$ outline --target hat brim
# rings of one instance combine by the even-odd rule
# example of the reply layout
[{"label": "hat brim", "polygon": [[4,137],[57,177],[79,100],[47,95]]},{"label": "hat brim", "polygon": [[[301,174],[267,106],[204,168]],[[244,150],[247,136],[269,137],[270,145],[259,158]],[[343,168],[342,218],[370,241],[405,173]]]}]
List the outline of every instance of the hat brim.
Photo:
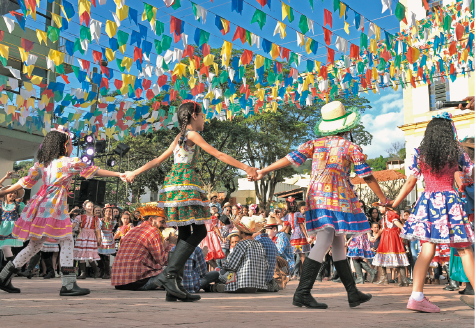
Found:
[{"label": "hat brim", "polygon": [[325,121],[322,119],[317,123],[314,130],[317,135],[322,136],[326,136],[331,135],[350,130],[359,124],[361,119],[359,111],[357,109],[353,109],[349,108],[351,109],[346,109],[346,111],[349,115],[337,120],[331,121]]},{"label": "hat brim", "polygon": [[255,226],[253,231],[249,228],[243,225],[240,220],[237,220],[238,216],[236,219],[232,220],[233,224],[234,224],[235,228],[242,232],[250,234],[253,234],[259,232],[264,227],[263,223],[261,223],[255,222]]},{"label": "hat brim", "polygon": [[[25,194],[25,190],[22,188],[19,189],[14,192],[17,192],[17,199],[19,198],[23,198]],[[0,191],[2,191],[11,187],[13,185],[8,185],[6,186],[1,188]]]}]

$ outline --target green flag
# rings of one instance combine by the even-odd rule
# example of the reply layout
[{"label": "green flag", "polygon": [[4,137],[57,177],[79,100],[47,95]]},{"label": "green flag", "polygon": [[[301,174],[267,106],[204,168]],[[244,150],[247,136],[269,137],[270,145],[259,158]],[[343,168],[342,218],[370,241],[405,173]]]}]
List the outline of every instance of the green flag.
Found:
[{"label": "green flag", "polygon": [[255,11],[251,21],[251,24],[257,22],[261,30],[263,30],[262,29],[266,22],[266,14],[260,10],[259,9],[255,9],[257,10]]},{"label": "green flag", "polygon": [[120,30],[117,33],[117,40],[119,47],[125,45],[127,42],[129,35],[129,34],[124,32]]},{"label": "green flag", "polygon": [[406,9],[404,5],[399,2],[398,3],[395,10],[395,15],[399,21],[402,21],[405,17],[405,11]]},{"label": "green flag", "polygon": [[171,6],[174,10],[175,10],[181,7],[181,0],[175,0],[174,4]]},{"label": "green flag", "polygon": [[124,72],[124,67],[121,66],[122,60],[123,59],[116,58],[116,62],[118,67],[121,72]]},{"label": "green flag", "polygon": [[162,48],[162,51],[166,50],[170,48],[172,42],[172,38],[171,37],[167,35],[163,35],[162,38],[161,44]]},{"label": "green flag", "polygon": [[340,0],[333,0],[333,9],[335,13],[338,9],[339,11],[340,5]]},{"label": "green flag", "polygon": [[251,47],[252,45],[252,36],[250,31],[246,30],[245,35],[245,39],[248,43]]},{"label": "green flag", "polygon": [[74,45],[74,49],[73,50],[74,52],[79,51],[83,56],[85,52],[84,51],[82,47],[81,48],[81,43],[79,39],[80,38],[76,38]]},{"label": "green flag", "polygon": [[366,34],[365,33],[361,33],[360,40],[360,49],[364,49],[363,48],[367,49],[368,47],[368,39]]},{"label": "green flag", "polygon": [[162,52],[162,48],[161,41],[155,39],[154,41],[155,47],[157,54],[161,54]]},{"label": "green flag", "polygon": [[86,39],[90,41],[91,41],[91,35],[90,28],[83,25],[81,25],[80,30],[80,40],[82,41]]},{"label": "green flag", "polygon": [[312,11],[313,11],[314,7],[313,0],[309,0]]},{"label": "green flag", "polygon": [[157,36],[160,36],[163,32],[164,34],[164,28],[165,30],[164,24],[163,22],[157,21],[156,22],[156,27],[155,31]]},{"label": "green flag", "polygon": [[199,45],[200,47],[204,44],[209,42],[210,33],[206,31],[202,30],[200,30]]},{"label": "green flag", "polygon": [[309,31],[308,20],[306,16],[305,15],[301,15],[299,23],[299,27],[302,33],[305,34]]},{"label": "green flag", "polygon": [[153,6],[149,5],[151,4],[144,3],[144,10],[146,14],[147,18],[148,21],[150,22],[152,20],[153,16]]},{"label": "green flag", "polygon": [[57,40],[58,42],[60,30],[56,27],[50,26],[48,26],[47,35],[48,39],[50,39],[54,44]]}]

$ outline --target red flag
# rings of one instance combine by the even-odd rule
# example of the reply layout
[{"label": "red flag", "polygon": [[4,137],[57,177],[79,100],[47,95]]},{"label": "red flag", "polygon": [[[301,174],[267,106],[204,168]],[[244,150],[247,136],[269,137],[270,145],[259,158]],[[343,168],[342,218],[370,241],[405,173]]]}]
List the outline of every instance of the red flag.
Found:
[{"label": "red flag", "polygon": [[209,76],[209,70],[207,65],[206,67],[203,63],[200,69],[200,75],[203,74],[205,74],[208,78]]},{"label": "red flag", "polygon": [[455,31],[456,37],[459,42],[463,36],[464,30],[463,26],[459,23],[457,23]]},{"label": "red flag", "polygon": [[96,6],[96,0],[91,0],[91,4],[92,3],[95,8]]},{"label": "red flag", "polygon": [[368,86],[371,86],[372,82],[371,83],[372,74],[371,70],[367,69],[366,74],[365,72],[365,76],[367,83]]},{"label": "red flag", "polygon": [[408,61],[408,62],[412,64],[413,63],[412,54],[412,47],[408,47],[407,53],[406,54],[406,58]]},{"label": "red flag", "polygon": [[102,66],[100,65],[101,70],[102,74],[104,74],[109,78],[110,78],[110,74],[109,69],[108,67]]},{"label": "red flag", "polygon": [[82,60],[83,69],[86,69],[88,74],[89,74],[90,64],[90,62],[86,60],[82,59],[81,62]]},{"label": "red flag", "polygon": [[151,85],[151,80],[144,79],[142,83],[142,86],[144,89],[145,90],[149,89]]},{"label": "red flag", "polygon": [[331,37],[332,33],[331,30],[329,30],[323,27],[324,33],[324,38],[327,45],[330,45],[331,43]]},{"label": "red flag", "polygon": [[277,71],[278,72],[282,72],[283,64],[278,62],[275,62],[276,67]]},{"label": "red flag", "polygon": [[194,49],[194,47],[190,45],[187,45],[187,47],[185,51],[183,53],[183,58],[187,57],[188,56],[191,58],[189,59],[193,59]]},{"label": "red flag", "polygon": [[162,75],[158,78],[157,83],[159,86],[160,87],[164,86],[166,84],[167,80],[167,75]]},{"label": "red flag", "polygon": [[101,63],[102,56],[102,52],[100,52],[93,50],[93,55],[94,63],[96,63],[97,65],[98,62]]},{"label": "red flag", "polygon": [[134,63],[137,60],[139,60],[141,64],[143,60],[142,52],[142,49],[141,48],[135,47],[134,50]]},{"label": "red flag", "polygon": [[282,53],[281,58],[284,59],[282,60],[287,59],[287,63],[289,60],[289,58],[290,50],[284,47],[282,49]]},{"label": "red flag", "polygon": [[367,87],[366,80],[363,75],[362,73],[360,76],[360,82],[362,87],[365,88]]},{"label": "red flag", "polygon": [[[115,78],[114,84],[116,88],[117,89],[121,89],[123,84],[123,81],[116,79]],[[121,102],[121,106],[123,106],[122,104]]]},{"label": "red flag", "polygon": [[155,103],[154,101],[153,108],[155,111],[159,109],[160,105],[160,102],[156,101]]},{"label": "red flag", "polygon": [[324,10],[324,27],[327,23],[332,29],[332,14],[329,10],[325,9]]},{"label": "red flag", "polygon": [[146,97],[149,101],[150,100],[155,97],[155,95],[152,90],[148,89],[146,93]]},{"label": "red flag", "polygon": [[210,54],[210,46],[208,44],[204,44],[202,45],[202,49],[203,57],[204,57]]},{"label": "red flag", "polygon": [[235,39],[240,39],[243,44],[245,43],[245,37],[246,33],[244,32],[247,31],[243,28],[238,26],[237,25],[235,33],[232,40],[233,41],[237,40]]},{"label": "red flag", "polygon": [[102,78],[100,86],[99,90],[100,89],[104,87],[107,89],[109,89],[109,82],[107,78]]},{"label": "red flag", "polygon": [[258,3],[263,7],[267,4],[267,0],[257,0]]},{"label": "red flag", "polygon": [[199,56],[194,56],[195,66],[195,68],[199,68],[200,67],[200,63],[201,59]]},{"label": "red flag", "polygon": [[350,58],[359,59],[359,47],[353,44],[351,44],[350,49]]},{"label": "red flag", "polygon": [[429,5],[427,1],[428,0],[423,0],[423,3],[425,10],[429,11],[430,9]]},{"label": "red flag", "polygon": [[66,83],[67,84],[69,84],[69,81],[66,75],[62,74],[61,75],[61,76]]},{"label": "red flag", "polygon": [[252,51],[245,49],[241,57],[241,63],[244,65],[246,65],[250,63],[252,59],[253,53]]},{"label": "red flag", "polygon": [[449,48],[449,52],[450,56],[451,56],[457,52],[456,43],[456,41],[454,41],[450,44]]},{"label": "red flag", "polygon": [[0,41],[4,40],[3,39],[4,31],[0,31]]},{"label": "red flag", "polygon": [[135,90],[135,92],[136,98],[140,98],[140,97],[142,93],[142,89],[139,88]]},{"label": "red flag", "polygon": [[83,22],[85,22],[85,24],[88,28],[89,26],[90,16],[88,12],[86,10],[80,17],[80,24],[82,25]]},{"label": "red flag", "polygon": [[329,48],[327,48],[327,65],[332,64],[334,63],[334,59],[335,51],[333,49]]},{"label": "red flag", "polygon": [[[21,45],[23,49],[27,52],[28,52],[33,49],[33,47],[34,43],[32,41],[22,38],[21,39]],[[0,42],[3,37],[3,32],[2,30],[1,35],[2,37],[0,38]]]},{"label": "red flag", "polygon": [[326,66],[322,66],[320,69],[320,71],[319,76],[321,76],[325,81],[327,78],[327,68]]},{"label": "red flag", "polygon": [[175,43],[176,43],[181,40],[181,36],[182,32],[181,28],[182,22],[181,20],[173,16],[171,16],[170,23],[170,32],[174,35]]}]

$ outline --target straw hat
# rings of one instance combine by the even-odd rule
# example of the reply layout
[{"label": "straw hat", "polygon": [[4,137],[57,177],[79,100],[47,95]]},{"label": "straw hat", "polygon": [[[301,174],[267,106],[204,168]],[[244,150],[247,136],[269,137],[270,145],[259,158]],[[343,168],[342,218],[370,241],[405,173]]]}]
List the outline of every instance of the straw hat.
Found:
[{"label": "straw hat", "polygon": [[164,238],[168,238],[171,232],[172,235],[176,235],[176,230],[174,228],[170,227],[169,228],[165,228],[162,232],[161,230],[162,235]]},{"label": "straw hat", "polygon": [[218,193],[217,192],[213,192],[208,195],[208,199],[210,200],[214,197],[218,197]]},{"label": "straw hat", "polygon": [[162,208],[155,206],[149,205],[145,205],[147,206],[137,208],[136,211],[139,211],[142,217],[151,216],[161,217],[166,218],[166,216],[163,208]]},{"label": "straw hat", "polygon": [[355,109],[350,109],[346,110],[344,106],[341,102],[337,101],[333,101],[323,106],[321,110],[322,118],[315,126],[314,130],[317,135],[324,136],[331,135],[350,130],[360,123],[360,116],[359,112]]},{"label": "straw hat", "polygon": [[259,232],[259,231],[263,228],[264,224],[262,221],[255,222],[257,221],[255,219],[250,217],[244,216],[241,219],[239,216],[232,220],[236,228],[240,231],[251,234]]},{"label": "straw hat", "polygon": [[[16,199],[21,198],[24,196],[25,192],[26,191],[22,188],[21,188],[17,190],[16,189],[17,195]],[[13,185],[8,185],[6,186],[1,188],[0,191],[2,191],[11,187]]]},{"label": "straw hat", "polygon": [[270,228],[278,226],[278,225],[277,221],[275,217],[269,217],[266,219],[266,223],[265,228]]}]

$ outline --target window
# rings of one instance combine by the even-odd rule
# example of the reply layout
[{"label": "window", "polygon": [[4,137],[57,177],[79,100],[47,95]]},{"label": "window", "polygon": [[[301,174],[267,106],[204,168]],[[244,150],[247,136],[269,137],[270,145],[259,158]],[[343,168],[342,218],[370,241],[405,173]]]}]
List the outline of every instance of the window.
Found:
[{"label": "window", "polygon": [[436,102],[441,101],[449,101],[450,99],[450,94],[449,83],[447,79],[446,78],[444,82],[440,77],[435,77],[432,84],[431,84],[429,88],[430,106],[430,110],[432,111],[437,110],[435,107]]},{"label": "window", "polygon": [[158,192],[150,192],[150,202],[157,202],[158,200]]}]

